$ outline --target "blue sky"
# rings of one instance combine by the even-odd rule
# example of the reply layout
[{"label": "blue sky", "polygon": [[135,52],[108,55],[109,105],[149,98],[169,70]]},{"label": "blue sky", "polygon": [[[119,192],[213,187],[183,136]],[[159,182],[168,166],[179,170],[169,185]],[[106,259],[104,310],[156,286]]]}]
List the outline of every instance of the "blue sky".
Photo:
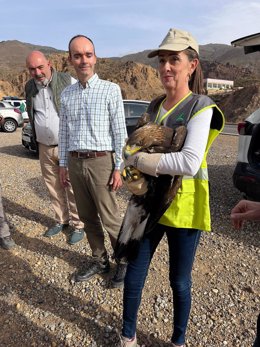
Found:
[{"label": "blue sky", "polygon": [[0,0],[1,16],[1,22],[0,41],[13,40],[53,47],[59,49],[67,50],[67,44],[71,37],[77,34],[83,34],[92,38],[95,44],[97,56],[102,57],[120,56],[158,47],[160,43],[170,28],[173,27],[189,31],[193,34],[200,44],[215,43],[230,44],[231,41],[260,31],[259,19],[260,15],[260,0],[251,1],[237,0],[177,0],[97,0],[45,0],[41,1],[23,0]]}]

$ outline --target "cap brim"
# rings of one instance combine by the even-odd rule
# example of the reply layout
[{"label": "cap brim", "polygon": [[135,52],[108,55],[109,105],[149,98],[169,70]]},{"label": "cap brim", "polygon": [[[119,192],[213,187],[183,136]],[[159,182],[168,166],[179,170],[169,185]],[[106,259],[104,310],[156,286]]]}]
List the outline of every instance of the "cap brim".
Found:
[{"label": "cap brim", "polygon": [[150,58],[154,57],[158,55],[160,51],[172,51],[177,52],[182,51],[188,48],[190,46],[188,45],[183,44],[179,44],[175,43],[177,44],[167,44],[160,47],[159,48],[159,49],[152,51],[148,54],[148,58]]},{"label": "cap brim", "polygon": [[158,55],[159,51],[160,50],[153,50],[155,51],[151,51],[147,56],[148,58],[152,58]]},{"label": "cap brim", "polygon": [[151,51],[147,56],[148,58],[152,58],[158,55],[160,51],[170,51],[179,52],[184,50],[190,47],[196,51],[197,51],[198,54],[198,48],[194,48],[187,44],[177,43],[173,44],[167,44],[160,47],[159,48],[159,49]]}]

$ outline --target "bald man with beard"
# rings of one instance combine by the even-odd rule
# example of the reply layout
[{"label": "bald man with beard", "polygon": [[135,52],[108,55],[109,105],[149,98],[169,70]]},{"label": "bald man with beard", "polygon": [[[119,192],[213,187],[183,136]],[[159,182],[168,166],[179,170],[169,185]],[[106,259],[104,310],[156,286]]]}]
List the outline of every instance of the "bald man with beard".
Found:
[{"label": "bald man with beard", "polygon": [[32,78],[28,81],[25,87],[27,108],[33,134],[33,140],[37,143],[39,151],[39,157],[42,174],[50,196],[55,215],[56,224],[45,232],[44,236],[48,237],[52,237],[58,234],[67,228],[70,222],[73,229],[67,242],[72,245],[82,240],[84,236],[84,226],[79,218],[72,188],[68,180],[66,187],[60,185],[59,174],[58,141],[59,123],[60,95],[64,88],[76,82],[69,74],[55,71],[50,62],[41,51],[33,51],[26,57],[26,65]]}]

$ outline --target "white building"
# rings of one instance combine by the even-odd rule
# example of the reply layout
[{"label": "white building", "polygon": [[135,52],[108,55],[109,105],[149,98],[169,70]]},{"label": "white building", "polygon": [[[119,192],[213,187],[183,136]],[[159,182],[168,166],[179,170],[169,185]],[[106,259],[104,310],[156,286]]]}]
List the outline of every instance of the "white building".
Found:
[{"label": "white building", "polygon": [[204,88],[207,90],[223,90],[232,89],[234,86],[234,81],[228,80],[214,79],[210,78],[206,78],[205,80],[204,78]]}]

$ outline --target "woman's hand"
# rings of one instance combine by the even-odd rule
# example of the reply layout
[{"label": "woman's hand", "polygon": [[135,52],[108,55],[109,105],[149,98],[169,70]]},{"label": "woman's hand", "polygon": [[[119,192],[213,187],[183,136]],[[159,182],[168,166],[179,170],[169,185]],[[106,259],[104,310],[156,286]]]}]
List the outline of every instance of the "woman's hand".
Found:
[{"label": "woman's hand", "polygon": [[162,156],[162,153],[151,153],[153,154],[140,152],[128,157],[126,158],[128,159],[124,159],[125,166],[133,166],[138,169],[142,172],[147,174],[151,176],[158,176],[156,170],[159,162]]}]

